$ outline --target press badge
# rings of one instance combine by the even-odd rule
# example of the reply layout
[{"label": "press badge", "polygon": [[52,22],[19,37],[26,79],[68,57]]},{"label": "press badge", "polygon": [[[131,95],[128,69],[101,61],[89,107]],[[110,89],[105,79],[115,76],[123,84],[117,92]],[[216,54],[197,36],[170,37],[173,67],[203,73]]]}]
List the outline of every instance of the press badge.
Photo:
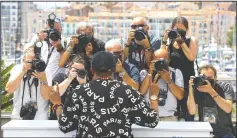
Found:
[{"label": "press badge", "polygon": [[216,124],[218,121],[218,112],[216,107],[203,107],[203,112],[204,122],[208,122],[212,124]]}]

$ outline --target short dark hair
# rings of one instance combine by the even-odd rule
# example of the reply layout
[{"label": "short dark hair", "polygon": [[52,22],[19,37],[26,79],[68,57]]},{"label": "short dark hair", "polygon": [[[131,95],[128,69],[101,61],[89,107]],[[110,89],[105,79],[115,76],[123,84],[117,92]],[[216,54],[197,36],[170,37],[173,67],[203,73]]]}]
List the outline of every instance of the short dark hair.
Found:
[{"label": "short dark hair", "polygon": [[201,66],[199,70],[199,73],[204,69],[208,70],[206,69],[212,69],[216,78],[217,74],[217,72],[215,67],[209,64],[206,65],[202,66]]},{"label": "short dark hair", "polygon": [[189,29],[188,21],[185,17],[179,16],[180,17],[176,17],[172,22],[172,24],[171,28],[173,29],[176,24],[176,23],[180,23],[184,25],[186,29]]}]

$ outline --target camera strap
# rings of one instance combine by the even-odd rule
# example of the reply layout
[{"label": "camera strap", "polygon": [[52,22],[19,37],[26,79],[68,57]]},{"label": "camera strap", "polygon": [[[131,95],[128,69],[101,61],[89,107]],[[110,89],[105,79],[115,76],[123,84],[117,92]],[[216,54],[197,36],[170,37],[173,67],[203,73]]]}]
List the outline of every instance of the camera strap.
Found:
[{"label": "camera strap", "polygon": [[29,76],[26,74],[23,78],[24,84],[23,82],[23,87],[22,102],[22,107],[23,105],[24,96],[25,88],[26,80],[28,80],[28,85],[30,97],[30,100],[32,96],[31,95],[31,88],[33,84],[35,85],[36,93],[36,103],[37,101],[37,88],[39,83],[37,78],[33,78],[31,85],[30,82],[31,76]]},{"label": "camera strap", "polygon": [[49,60],[53,52],[54,48],[54,46],[51,50],[50,52],[50,48],[48,48],[48,52],[49,52],[47,57],[46,66],[46,68],[49,62]]}]

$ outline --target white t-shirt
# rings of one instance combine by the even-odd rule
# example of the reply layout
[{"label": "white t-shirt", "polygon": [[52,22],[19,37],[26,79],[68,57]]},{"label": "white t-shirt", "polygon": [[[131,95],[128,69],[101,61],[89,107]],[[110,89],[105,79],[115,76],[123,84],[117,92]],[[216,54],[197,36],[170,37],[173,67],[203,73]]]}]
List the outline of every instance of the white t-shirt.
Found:
[{"label": "white t-shirt", "polygon": [[[168,91],[166,101],[164,106],[159,106],[159,115],[160,117],[164,117],[173,116],[177,109],[177,100],[176,98],[170,90],[168,87]],[[175,72],[175,84],[180,87],[183,88],[183,84],[184,85],[182,72],[178,69],[176,69]],[[167,90],[167,85],[164,81],[163,79],[159,79],[159,81],[157,82],[160,88],[160,89],[164,89]],[[146,70],[142,70],[140,73],[141,80],[143,81],[148,73],[147,72]],[[145,101],[149,103],[150,103],[149,97],[149,88],[148,91],[144,96]],[[170,74],[170,78],[172,79],[172,71]],[[170,70],[173,68],[169,67]]]},{"label": "white t-shirt", "polygon": [[[61,56],[59,52],[57,52],[57,49],[52,46],[49,48],[47,43],[46,41],[42,41],[43,43],[43,45],[41,49],[41,59],[45,61],[47,63],[48,56],[52,51],[51,57],[50,55],[49,61],[45,70],[46,75],[47,77],[48,85],[51,86],[52,86],[52,81],[56,74],[60,72],[62,68],[61,69],[58,65],[60,59],[60,55]],[[61,42],[63,47],[66,47],[64,41],[67,41],[67,43],[69,42],[67,38],[62,37],[62,38]],[[33,44],[37,41],[38,36],[36,34],[32,39],[30,43]]]},{"label": "white t-shirt", "polygon": [[[24,83],[23,78],[20,85],[20,87],[14,92],[13,101],[13,109],[11,118],[14,119],[21,119],[20,114],[20,112],[22,105],[23,87]],[[39,84],[37,88],[37,102],[38,110],[36,113],[34,120],[46,120],[48,119],[47,115],[48,109],[48,101],[43,99],[40,92],[40,81]],[[23,105],[30,101],[30,93],[28,85],[28,81],[26,81],[25,86],[23,101]],[[17,65],[12,69],[11,74],[11,78],[10,76],[9,80],[13,80],[20,72],[18,71],[21,70],[22,66],[23,65]],[[31,88],[31,99],[34,101],[36,101],[36,91],[34,83]],[[31,77],[30,81],[30,85],[33,79],[33,77]]]}]

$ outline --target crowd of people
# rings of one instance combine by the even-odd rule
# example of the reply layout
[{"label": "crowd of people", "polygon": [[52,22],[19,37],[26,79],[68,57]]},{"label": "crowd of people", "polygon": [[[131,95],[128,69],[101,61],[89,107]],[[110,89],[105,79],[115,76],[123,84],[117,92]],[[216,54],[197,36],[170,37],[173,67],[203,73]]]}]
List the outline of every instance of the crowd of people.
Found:
[{"label": "crowd of people", "polygon": [[6,87],[7,93],[14,93],[12,119],[33,120],[58,120],[60,130],[65,133],[73,130],[77,130],[77,137],[100,137],[104,136],[111,137],[117,136],[126,137],[132,137],[131,125],[135,124],[148,127],[156,127],[159,121],[194,121],[194,116],[198,110],[199,121],[210,122],[213,129],[212,136],[219,137],[234,137],[231,115],[234,92],[231,85],[217,80],[217,73],[215,68],[211,65],[206,65],[198,68],[198,74],[195,74],[194,65],[198,51],[198,43],[196,38],[187,34],[189,27],[187,19],[183,17],[176,17],[173,21],[170,28],[167,28],[161,40],[149,32],[149,22],[143,17],[135,17],[132,22],[126,42],[122,44],[120,39],[112,39],[106,42],[94,37],[94,28],[89,22],[79,22],[74,36],[68,38],[61,36],[62,30],[61,21],[56,17],[52,19],[52,13],[47,21],[46,27],[34,36],[31,41],[24,48],[24,54],[21,64],[14,67]]}]

